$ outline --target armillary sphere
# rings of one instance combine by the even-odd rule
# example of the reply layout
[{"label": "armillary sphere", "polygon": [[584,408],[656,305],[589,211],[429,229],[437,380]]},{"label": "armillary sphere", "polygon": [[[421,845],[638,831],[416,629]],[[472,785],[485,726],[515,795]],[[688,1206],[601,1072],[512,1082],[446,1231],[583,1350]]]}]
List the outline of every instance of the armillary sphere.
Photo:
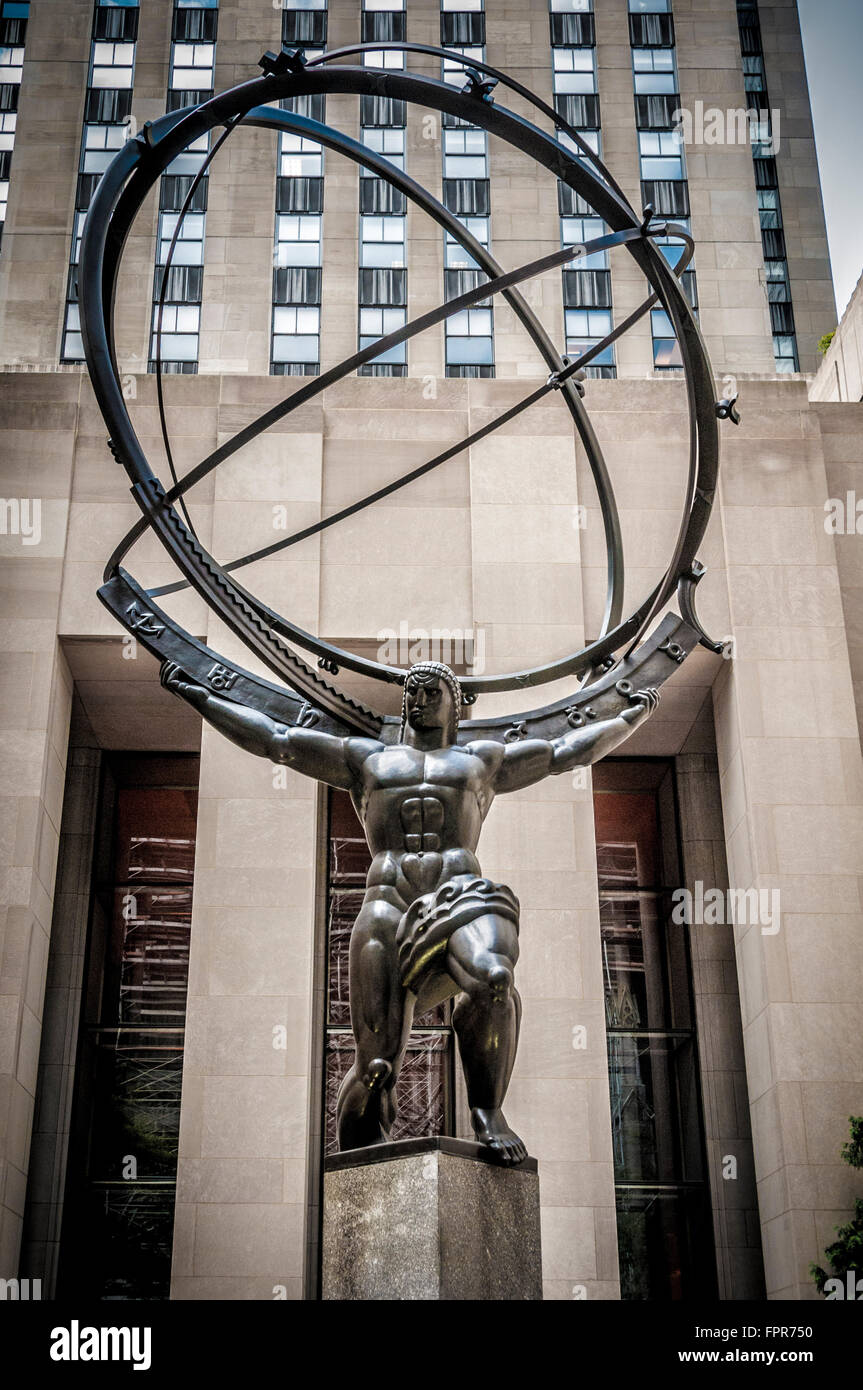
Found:
[{"label": "armillary sphere", "polygon": [[[699,624],[693,608],[693,588],[704,571],[696,557],[710,513],[718,471],[718,418],[736,418],[732,401],[716,401],[707,352],[679,280],[694,251],[686,229],[633,208],[599,158],[558,113],[505,73],[446,49],[404,42],[370,46],[451,59],[465,68],[464,88],[409,71],[368,68],[345,62],[367,46],[334,49],[307,62],[303,50],[285,48],[260,60],[264,75],[148,124],[117,153],[95,191],[86,221],[80,263],[81,322],[87,364],[115,458],[127,469],[142,516],[109,559],[99,596],[120,622],[158,658],[176,661],[194,681],[258,708],[287,724],[311,725],[338,734],[363,733],[390,743],[398,738],[399,719],[377,712],[338,690],[331,681],[344,668],[386,683],[403,683],[407,672],[343,651],[300,628],[252,595],[233,576],[239,569],[327,528],[407,485],[557,390],[567,404],[598,490],[607,548],[607,595],[600,635],[579,651],[530,670],[462,678],[466,704],[484,693],[522,690],[571,676],[580,683],[570,697],[513,716],[462,720],[458,739],[554,737],[569,728],[617,713],[637,686],[660,686],[698,642],[718,652]],[[302,385],[178,479],[166,426],[159,346],[166,282],[184,217],[205,170],[238,124],[301,134],[345,156],[399,189],[459,242],[489,280],[384,336]],[[482,428],[377,491],[290,536],[223,565],[204,549],[185,510],[184,496],[202,479],[270,426],[380,354],[454,314],[499,293],[507,300],[550,370],[546,381]],[[417,104],[482,128],[524,153],[572,188],[611,229],[608,234],[507,272],[442,203],[390,161],[332,127],[278,106],[283,99],[314,94],[362,94]],[[618,514],[603,455],[583,402],[580,373],[658,302],[674,324],[685,374],[690,440],[688,477],[679,531],[664,576],[633,613],[623,617],[623,552]],[[143,200],[170,163],[195,140],[220,130],[189,190],[170,244],[156,319],[158,401],[172,485],[165,487],[147,461],[126,409],[114,348],[113,305],[124,243]],[[600,341],[571,361],[559,353],[517,288],[527,279],[585,254],[625,247],[649,282],[650,293],[640,306]],[[157,597],[191,586],[285,685],[261,679],[225,660],[179,628],[156,604]],[[151,527],[185,577],[160,589],[143,590],[120,565],[125,553]],[[556,127],[554,136],[493,100],[497,86],[516,93]],[[684,249],[674,269],[653,241],[661,235],[679,239]],[[643,635],[675,590],[682,616],[669,611],[646,639]],[[296,648],[318,657],[316,671],[302,659]]]}]

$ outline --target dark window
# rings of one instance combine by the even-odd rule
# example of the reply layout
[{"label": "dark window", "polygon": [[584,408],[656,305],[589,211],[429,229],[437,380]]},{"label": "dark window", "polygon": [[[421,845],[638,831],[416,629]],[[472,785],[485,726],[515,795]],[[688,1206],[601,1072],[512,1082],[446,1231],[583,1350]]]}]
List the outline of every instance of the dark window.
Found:
[{"label": "dark window", "polygon": [[361,126],[400,126],[405,126],[405,105],[403,101],[394,100],[384,97],[362,95],[361,100]]},{"label": "dark window", "polygon": [[445,376],[452,379],[479,378],[493,378],[495,374],[494,364],[454,364],[446,363]]},{"label": "dark window", "polygon": [[327,35],[327,10],[284,10],[282,18],[282,42],[289,45],[301,45],[306,44],[325,45]]},{"label": "dark window", "polygon": [[551,13],[550,18],[551,44],[555,46],[591,46],[595,45],[594,18],[590,13],[579,14]]},{"label": "dark window", "polygon": [[558,208],[560,216],[591,216],[595,215],[590,203],[568,185],[559,180],[558,185]]},{"label": "dark window", "polygon": [[307,94],[285,99],[280,103],[283,109],[288,110],[305,117],[323,123],[325,119],[325,94]]},{"label": "dark window", "polygon": [[167,92],[166,99],[166,110],[171,112],[198,105],[209,98],[212,94],[212,88],[195,90],[172,89]]},{"label": "dark window", "polygon": [[[337,1150],[336,1105],[339,1087],[354,1061],[354,1044],[350,1026],[348,987],[349,944],[352,927],[364,899],[366,874],[372,860],[363,833],[348,794],[334,790],[330,794],[328,846],[326,1038],[325,1059],[325,1153]],[[392,1139],[452,1133],[453,1085],[453,1039],[448,1002],[415,1019],[397,1090],[399,1112],[391,1134]]]},{"label": "dark window", "polygon": [[406,283],[407,273],[404,268],[359,268],[359,305],[364,306],[399,306],[406,305]]},{"label": "dark window", "polygon": [[362,13],[362,43],[404,42],[406,37],[406,16],[404,11],[372,11]]},{"label": "dark window", "polygon": [[790,303],[772,302],[769,304],[772,333],[778,335],[793,334],[795,330],[792,307]]},{"label": "dark window", "polygon": [[98,41],[107,40],[135,41],[138,33],[138,16],[139,12],[137,7],[112,7],[98,6],[95,12],[93,38]]},{"label": "dark window", "polygon": [[600,126],[600,110],[598,94],[563,94],[557,93],[554,98],[555,109],[569,125],[580,130],[598,130]]},{"label": "dark window", "polygon": [[754,158],[754,163],[757,189],[763,189],[778,188],[778,182],[775,158]]},{"label": "dark window", "polygon": [[[488,280],[488,275],[482,271],[470,269],[445,269],[444,275],[445,293],[445,301],[448,302],[470,291]],[[478,301],[474,307],[489,307],[492,303],[492,299]]]},{"label": "dark window", "polygon": [[675,126],[675,114],[680,112],[680,98],[678,93],[653,95],[635,95],[636,123],[638,129],[652,129],[669,130]]},{"label": "dark window", "polygon": [[406,212],[407,205],[406,195],[385,180],[378,177],[365,176],[360,179],[360,204],[359,209],[361,214],[402,214]]},{"label": "dark window", "polygon": [[672,1300],[715,1297],[711,1216],[705,1161],[687,928],[671,922],[671,891],[679,882],[675,801],[672,764],[609,761],[595,769],[594,797],[601,932],[621,1287],[623,1299]]},{"label": "dark window", "polygon": [[454,12],[445,11],[441,13],[441,43],[443,47],[458,46],[480,47],[486,43],[485,13],[481,11],[467,12],[468,11]]},{"label": "dark window", "polygon": [[657,215],[689,217],[690,209],[687,184],[685,180],[641,180],[643,206],[652,206]]},{"label": "dark window", "polygon": [[670,13],[648,14],[637,14],[629,13],[630,45],[635,48],[660,47],[673,47],[675,42],[673,18]]},{"label": "dark window", "polygon": [[275,269],[273,281],[273,303],[279,305],[315,305],[321,303],[321,267],[285,267]]},{"label": "dark window", "polygon": [[443,179],[443,203],[449,211],[459,216],[490,216],[489,180],[485,179]]},{"label": "dark window", "polygon": [[765,259],[778,258],[785,258],[786,254],[784,235],[782,229],[768,229],[762,228],[761,232],[764,255]]},{"label": "dark window", "polygon": [[683,289],[691,308],[696,312],[698,308],[696,277],[694,270],[688,270],[682,273],[681,280]]},{"label": "dark window", "polygon": [[217,37],[218,8],[180,8],[175,4],[173,18],[173,39],[177,42],[185,42],[196,41],[215,42]]},{"label": "dark window", "polygon": [[[194,181],[194,175],[164,175],[161,182],[159,210],[180,213]],[[193,212],[207,211],[208,178],[204,177],[198,183],[190,200],[188,211]]]},{"label": "dark window", "polygon": [[93,89],[87,92],[85,121],[89,123],[106,123],[115,124],[122,123],[131,111],[132,89]]},{"label": "dark window", "polygon": [[167,1299],[169,1291],[193,885],[199,763],[195,756],[115,755],[106,760],[99,817],[72,1123],[67,1192],[59,1272],[61,1295],[95,1299]]},{"label": "dark window", "polygon": [[[203,266],[179,266],[173,265],[167,270],[165,297],[165,303],[186,304],[200,303],[202,298],[203,274]],[[157,266],[154,272],[154,286],[153,299],[157,304],[160,298],[165,267]]]},{"label": "dark window", "polygon": [[611,287],[610,272],[605,270],[563,270],[563,284],[564,306],[569,307],[611,307]]},{"label": "dark window", "polygon": [[310,177],[279,177],[276,186],[276,212],[281,213],[321,213],[323,208],[323,179]]}]

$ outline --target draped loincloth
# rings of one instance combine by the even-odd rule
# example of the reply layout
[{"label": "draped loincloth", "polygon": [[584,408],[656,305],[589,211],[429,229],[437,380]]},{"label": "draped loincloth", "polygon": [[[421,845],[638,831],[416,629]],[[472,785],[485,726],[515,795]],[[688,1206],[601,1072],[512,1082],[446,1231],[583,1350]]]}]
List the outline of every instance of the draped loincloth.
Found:
[{"label": "draped loincloth", "polygon": [[421,978],[437,958],[445,954],[451,936],[458,929],[486,915],[493,915],[513,922],[517,932],[519,920],[519,901],[509,887],[474,875],[459,875],[440,886],[437,890],[419,897],[403,915],[396,934],[401,984],[417,993]]}]

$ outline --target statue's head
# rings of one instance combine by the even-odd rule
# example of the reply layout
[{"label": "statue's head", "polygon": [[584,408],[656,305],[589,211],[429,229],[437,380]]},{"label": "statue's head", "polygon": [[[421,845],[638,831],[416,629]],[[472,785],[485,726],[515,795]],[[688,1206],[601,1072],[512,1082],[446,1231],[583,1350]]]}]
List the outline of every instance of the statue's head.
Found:
[{"label": "statue's head", "polygon": [[451,744],[456,741],[462,697],[460,683],[451,669],[442,663],[428,661],[412,665],[407,674],[403,690],[401,736],[402,740],[408,727],[416,732],[425,732],[440,728],[443,732],[443,742]]}]

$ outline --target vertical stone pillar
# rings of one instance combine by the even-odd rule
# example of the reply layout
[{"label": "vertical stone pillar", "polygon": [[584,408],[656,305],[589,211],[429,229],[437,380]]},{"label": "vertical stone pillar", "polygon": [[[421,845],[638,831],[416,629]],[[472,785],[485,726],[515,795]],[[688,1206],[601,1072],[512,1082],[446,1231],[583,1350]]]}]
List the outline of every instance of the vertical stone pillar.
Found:
[{"label": "vertical stone pillar", "polygon": [[[687,928],[671,926],[672,931],[688,930],[690,949],[706,1152],[716,1254],[718,1293],[720,1300],[760,1299],[764,1294],[756,1188],[732,924],[694,922]],[[682,881],[695,896],[699,880],[704,892],[715,887],[724,892],[728,883],[711,701],[707,700],[675,764],[682,857]]]},{"label": "vertical stone pillar", "polygon": [[78,375],[7,375],[2,384],[8,455],[4,460],[5,488],[18,507],[18,526],[7,502],[7,532],[0,539],[0,581],[2,596],[3,691],[0,701],[0,868],[2,872],[2,935],[0,939],[0,1277],[14,1277],[17,1272],[37,1076],[48,947],[63,795],[72,683],[56,635],[79,381]]},{"label": "vertical stone pillar", "polygon": [[[535,787],[497,799],[482,834],[481,861],[486,875],[511,885],[521,901],[520,956],[516,977],[524,1005],[521,1037],[506,1113],[539,1163],[545,1297],[561,1299],[619,1298],[612,1146],[591,779],[583,772],[549,779]],[[582,587],[574,446],[569,414],[558,404],[545,406],[541,415],[522,416],[471,451],[472,546],[475,626],[491,628],[486,670],[513,670],[582,643]],[[493,408],[502,409],[519,392],[516,383],[471,381],[471,428]],[[482,701],[478,713],[517,709],[518,697],[510,695]],[[565,692],[552,685],[542,693],[545,700]]]},{"label": "vertical stone pillar", "polygon": [[55,1296],[64,1207],[79,1024],[91,895],[91,877],[100,783],[101,751],[94,746],[76,745],[70,737],[66,791],[61,828],[48,974],[45,995],[38,1078],[27,1193],[27,1207],[21,1256],[21,1276],[40,1280],[43,1299]]},{"label": "vertical stone pillar", "polygon": [[730,885],[736,889],[780,892],[780,925],[750,911],[734,927],[768,1298],[814,1298],[808,1263],[821,1259],[835,1227],[853,1206],[854,1174],[839,1158],[851,1114],[858,1114],[862,1074],[857,984],[863,964],[863,927],[857,885],[863,849],[863,772],[833,540],[824,529],[824,502],[829,493],[815,419],[808,412],[803,383],[751,384],[740,435],[726,441],[721,486],[728,586],[737,655],[722,669],[714,691],[719,765]]},{"label": "vertical stone pillar", "polygon": [[[242,751],[205,725],[201,749],[201,774],[171,1296],[176,1299],[297,1298],[303,1297],[310,1117],[311,1009],[317,831],[315,783]],[[221,468],[214,484],[213,544],[216,555],[234,555],[278,537],[276,508],[284,508],[292,529],[320,516],[321,472],[320,410],[290,419],[290,431],[267,434]],[[309,540],[286,561],[276,556],[242,575],[255,592],[307,628],[315,628],[318,608],[318,541]],[[277,379],[249,383],[241,378],[223,384],[222,431],[235,430],[239,413],[264,408],[279,396]],[[211,618],[208,642],[225,657],[249,669],[264,670],[235,637]]]}]

